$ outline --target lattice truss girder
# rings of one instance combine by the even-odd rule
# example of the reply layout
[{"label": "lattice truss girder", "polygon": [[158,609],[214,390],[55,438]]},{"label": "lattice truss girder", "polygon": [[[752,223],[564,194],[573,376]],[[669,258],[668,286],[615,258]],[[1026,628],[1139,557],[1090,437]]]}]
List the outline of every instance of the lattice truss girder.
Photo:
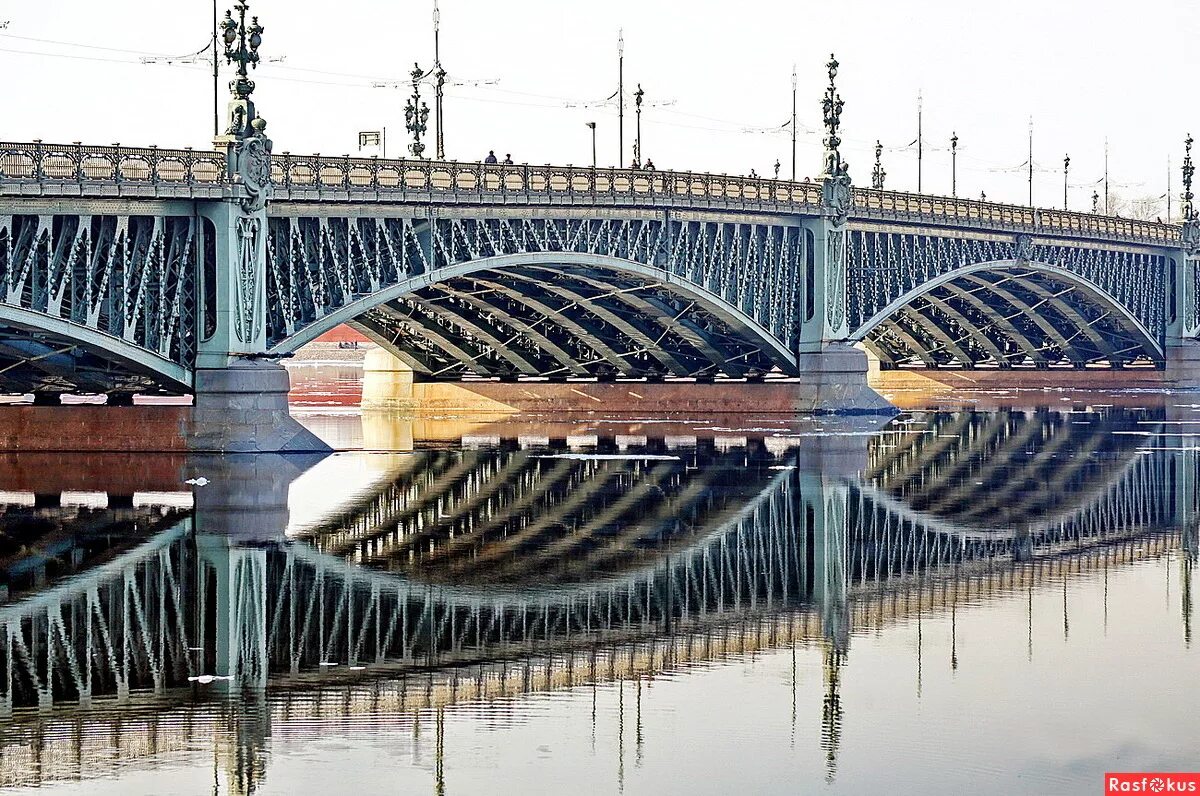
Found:
[{"label": "lattice truss girder", "polygon": [[68,332],[55,335],[39,327],[38,317],[69,324],[152,354],[166,362],[190,368],[195,360],[196,291],[198,223],[193,217],[82,214],[78,215],[0,215],[0,304],[17,311],[23,322],[0,322],[3,339],[0,350],[0,390],[104,391],[143,390],[163,381],[151,364],[138,367],[107,357],[83,335],[74,340]]},{"label": "lattice truss girder", "polygon": [[[1116,368],[1137,361],[1162,362],[1161,345],[1165,332],[1164,305],[1165,257],[1113,249],[1036,245],[1029,261],[1051,265],[1090,281],[1108,295],[1103,300],[1065,278],[1012,263],[958,278],[915,298],[867,335],[866,342],[886,367],[901,365],[995,367],[1105,364]],[[857,231],[850,235],[848,296],[851,328],[856,329],[893,302],[931,280],[965,266],[1014,259],[1015,244],[1003,241]],[[1106,303],[1110,299],[1141,323],[1149,339]]]},{"label": "lattice truss girder", "polygon": [[[738,222],[665,221],[658,215],[642,219],[418,218],[317,218],[285,216],[271,218],[268,279],[270,344],[274,346],[345,305],[425,274],[433,284],[366,315],[363,325],[390,333],[409,362],[424,373],[450,378],[463,374],[568,376],[751,375],[789,366],[778,350],[790,350],[795,336],[794,291],[803,238],[798,227]],[[439,281],[439,270],[498,256],[555,252],[613,258],[656,269],[676,283],[608,268],[545,264],[492,270]],[[780,343],[769,352],[743,326],[748,319]],[[715,297],[697,299],[678,283]],[[397,318],[409,319],[398,338]]]}]

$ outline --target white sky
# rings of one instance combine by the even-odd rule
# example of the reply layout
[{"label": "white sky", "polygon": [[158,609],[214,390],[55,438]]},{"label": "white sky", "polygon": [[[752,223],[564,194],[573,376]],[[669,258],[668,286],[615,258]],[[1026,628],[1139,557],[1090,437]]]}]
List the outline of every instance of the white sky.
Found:
[{"label": "white sky", "polygon": [[[1086,209],[1104,166],[1104,140],[1109,138],[1111,191],[1130,197],[1165,194],[1169,155],[1177,196],[1184,134],[1200,131],[1195,95],[1200,33],[1200,4],[1191,0],[1044,0],[774,1],[710,2],[526,0],[441,0],[442,62],[453,80],[500,79],[496,85],[451,87],[445,108],[447,157],[475,161],[492,149],[517,161],[590,164],[589,120],[597,120],[600,165],[613,165],[617,152],[615,107],[567,108],[566,103],[604,99],[617,87],[617,29],[625,34],[626,162],[631,158],[634,132],[632,93],[641,81],[648,102],[675,101],[643,112],[644,152],[661,168],[769,174],[776,157],[790,173],[790,139],[787,132],[745,132],[779,127],[790,118],[792,63],[797,64],[800,129],[818,131],[826,62],[832,49],[842,64],[838,81],[845,102],[843,152],[857,185],[869,185],[874,140],[883,139],[889,189],[916,189],[916,158],[916,96],[924,94],[924,191],[950,193],[950,132],[959,134],[959,195],[1024,203],[1028,121],[1034,117],[1035,204],[1062,205],[1062,155],[1071,154],[1071,209]],[[203,65],[142,65],[139,53],[180,55],[204,47],[211,30],[211,0],[0,0],[0,86],[0,139],[204,147],[211,133],[211,75]],[[403,90],[370,88],[372,80],[405,79],[413,63],[432,64],[432,0],[251,0],[265,27],[263,57],[286,55],[286,62],[260,65],[255,96],[277,151],[355,153],[358,131],[388,127],[390,156],[404,146]],[[797,176],[810,176],[818,170],[821,137],[815,131],[799,136]],[[114,48],[90,50],[32,39]],[[230,70],[222,67],[222,107]]]}]

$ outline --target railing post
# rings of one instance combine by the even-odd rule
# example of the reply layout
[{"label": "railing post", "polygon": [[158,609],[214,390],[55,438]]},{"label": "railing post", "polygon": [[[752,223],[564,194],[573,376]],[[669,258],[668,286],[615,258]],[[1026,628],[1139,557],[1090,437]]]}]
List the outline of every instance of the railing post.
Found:
[{"label": "railing post", "polygon": [[84,180],[84,174],[82,162],[82,145],[80,141],[76,141],[72,143],[76,150],[75,159],[75,163],[76,181],[82,183]]},{"label": "railing post", "polygon": [[283,184],[286,189],[290,190],[291,186],[291,154],[288,150],[283,153],[283,163],[284,175]]}]

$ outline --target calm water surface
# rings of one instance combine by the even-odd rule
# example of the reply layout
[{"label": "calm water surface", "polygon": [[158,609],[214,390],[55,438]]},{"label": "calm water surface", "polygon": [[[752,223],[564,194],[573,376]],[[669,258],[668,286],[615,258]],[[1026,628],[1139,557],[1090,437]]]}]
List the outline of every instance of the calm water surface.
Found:
[{"label": "calm water surface", "polygon": [[316,459],[0,456],[0,618],[8,642],[0,648],[0,785],[62,793],[123,794],[937,793],[1097,794],[1105,770],[1196,770],[1200,660],[1190,628],[1200,474],[1200,408],[1160,395],[1083,400],[1052,395],[1048,407],[906,411],[892,420],[743,418],[550,422],[543,418],[406,420],[311,406],[305,421],[329,437],[364,448]]}]

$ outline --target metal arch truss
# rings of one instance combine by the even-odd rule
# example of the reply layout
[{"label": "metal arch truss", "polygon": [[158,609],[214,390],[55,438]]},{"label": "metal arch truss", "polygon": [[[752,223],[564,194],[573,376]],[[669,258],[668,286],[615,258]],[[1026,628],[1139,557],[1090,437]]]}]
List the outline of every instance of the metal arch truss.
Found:
[{"label": "metal arch truss", "polygon": [[135,392],[152,389],[189,390],[196,349],[196,276],[198,272],[198,220],[186,215],[45,214],[0,215],[0,389],[7,391]]},{"label": "metal arch truss", "polygon": [[1066,367],[1150,365],[1161,367],[1164,362],[1166,257],[1122,250],[1036,245],[1028,261],[1015,260],[1015,243],[861,231],[852,233],[849,292],[852,339],[861,340],[880,359],[882,367]]},{"label": "metal arch truss", "polygon": [[353,321],[428,377],[458,378],[464,375],[511,377],[757,377],[774,370],[794,374],[795,286],[804,245],[800,227],[767,220],[678,220],[665,213],[637,213],[607,218],[573,214],[549,219],[510,214],[492,217],[481,211],[477,217],[422,218],[276,216],[271,219],[268,280],[268,338],[273,350],[289,351],[339,322]]}]

